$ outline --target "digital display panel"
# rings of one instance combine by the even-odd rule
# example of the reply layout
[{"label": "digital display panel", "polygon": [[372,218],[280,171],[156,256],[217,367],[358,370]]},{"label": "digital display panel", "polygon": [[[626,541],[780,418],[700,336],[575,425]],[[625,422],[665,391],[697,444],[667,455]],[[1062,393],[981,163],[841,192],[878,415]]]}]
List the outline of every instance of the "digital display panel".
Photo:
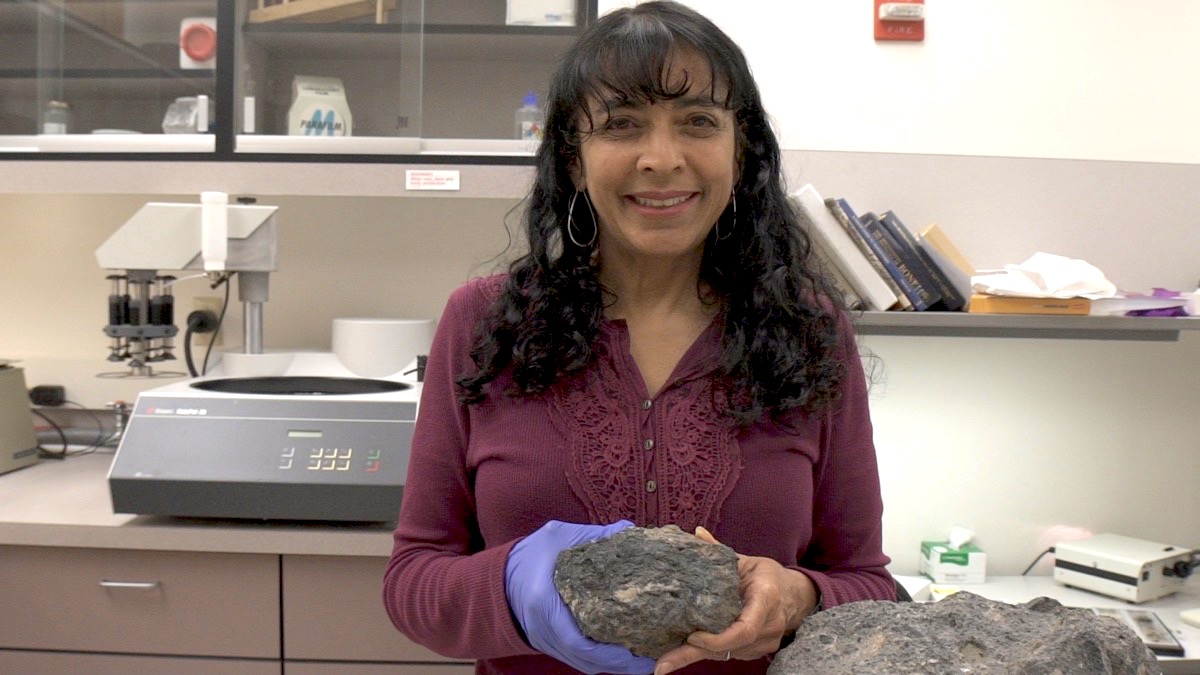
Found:
[{"label": "digital display panel", "polygon": [[306,439],[323,438],[323,432],[318,430],[289,430],[286,435],[290,438],[304,438]]}]

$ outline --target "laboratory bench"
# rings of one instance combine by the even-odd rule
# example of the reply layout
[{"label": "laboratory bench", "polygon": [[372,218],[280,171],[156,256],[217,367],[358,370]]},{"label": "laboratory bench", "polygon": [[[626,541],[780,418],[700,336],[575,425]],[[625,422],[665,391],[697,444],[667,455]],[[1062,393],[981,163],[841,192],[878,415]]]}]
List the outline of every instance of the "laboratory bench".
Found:
[{"label": "laboratory bench", "polygon": [[[220,673],[468,675],[473,665],[448,660],[409,641],[391,627],[380,600],[383,570],[391,547],[391,524],[260,523],[112,514],[106,475],[113,456],[111,450],[60,460],[48,460],[0,477],[0,607],[21,609],[0,613],[0,672],[76,672],[109,673],[198,671]],[[1045,595],[1076,607],[1136,607],[1105,596],[1064,587],[1046,576],[990,578],[986,584],[960,586],[985,597],[1015,604]],[[1178,611],[1200,606],[1200,582],[1193,578],[1181,592],[1138,606],[1157,612],[1187,651],[1185,658],[1161,658],[1165,674],[1200,673],[1200,629],[1181,624]],[[915,585],[910,590],[916,600],[928,599]]]},{"label": "laboratory bench", "polygon": [[69,672],[114,673],[157,672],[354,674],[465,675],[475,671],[470,663],[449,660],[409,641],[392,627],[381,602],[382,579],[391,544],[391,524],[256,523],[113,514],[106,480],[112,450],[48,461],[0,476],[0,607],[0,672]]}]

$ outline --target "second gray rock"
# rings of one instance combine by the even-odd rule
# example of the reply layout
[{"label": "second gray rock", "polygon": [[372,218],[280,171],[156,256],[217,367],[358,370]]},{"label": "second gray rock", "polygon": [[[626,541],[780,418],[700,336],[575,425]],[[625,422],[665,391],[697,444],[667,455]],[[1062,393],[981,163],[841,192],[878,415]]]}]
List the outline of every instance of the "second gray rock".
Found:
[{"label": "second gray rock", "polygon": [[1045,596],[1017,606],[961,591],[937,603],[861,601],[843,604],[805,619],[790,646],[779,652],[767,675],[960,675],[965,672],[977,675],[1157,675],[1162,672],[1156,659],[1133,631],[1113,618],[1099,616],[1086,609],[1066,607]]}]

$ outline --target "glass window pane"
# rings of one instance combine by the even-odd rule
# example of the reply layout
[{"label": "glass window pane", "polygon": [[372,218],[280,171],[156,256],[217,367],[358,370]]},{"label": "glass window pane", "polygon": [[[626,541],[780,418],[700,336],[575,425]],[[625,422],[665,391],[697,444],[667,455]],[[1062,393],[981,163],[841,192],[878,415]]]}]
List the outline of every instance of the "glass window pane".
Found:
[{"label": "glass window pane", "polygon": [[244,152],[317,152],[411,154],[419,151],[422,122],[422,29],[424,1],[416,0],[240,0],[238,14],[242,22],[238,42],[239,65],[236,90],[240,96],[237,150]]},{"label": "glass window pane", "polygon": [[[215,27],[217,0],[166,0],[159,2],[127,0],[63,0],[55,2],[28,0],[0,3],[0,136],[37,137],[26,141],[42,151],[177,150],[212,150],[211,136],[205,137],[215,117]],[[174,125],[168,135],[163,128],[169,111],[179,98],[189,100],[191,115],[176,115],[176,122],[189,121],[191,126]]]}]

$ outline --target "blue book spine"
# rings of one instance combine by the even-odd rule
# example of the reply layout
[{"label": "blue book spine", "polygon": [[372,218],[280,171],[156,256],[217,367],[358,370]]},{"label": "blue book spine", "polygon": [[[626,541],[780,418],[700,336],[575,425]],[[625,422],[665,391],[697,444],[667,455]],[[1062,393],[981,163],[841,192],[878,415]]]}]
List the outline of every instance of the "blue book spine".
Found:
[{"label": "blue book spine", "polygon": [[877,218],[871,212],[859,217],[844,199],[836,199],[837,203],[858,235],[863,239],[879,259],[889,274],[912,304],[914,310],[921,311],[928,310],[932,304],[928,294],[920,289],[916,278],[904,265],[880,226]]},{"label": "blue book spine", "polygon": [[887,237],[900,260],[916,280],[916,282],[929,296],[930,310],[946,310],[950,309],[946,296],[923,260],[914,241],[910,241],[911,237],[904,225],[892,211],[886,211],[877,218],[878,228],[882,229],[884,237]]},{"label": "blue book spine", "polygon": [[966,306],[966,301],[929,255],[919,244],[916,238],[893,211],[888,210],[879,216],[880,222],[907,252],[926,286],[934,290],[940,297],[939,308],[948,311],[961,311]]}]

